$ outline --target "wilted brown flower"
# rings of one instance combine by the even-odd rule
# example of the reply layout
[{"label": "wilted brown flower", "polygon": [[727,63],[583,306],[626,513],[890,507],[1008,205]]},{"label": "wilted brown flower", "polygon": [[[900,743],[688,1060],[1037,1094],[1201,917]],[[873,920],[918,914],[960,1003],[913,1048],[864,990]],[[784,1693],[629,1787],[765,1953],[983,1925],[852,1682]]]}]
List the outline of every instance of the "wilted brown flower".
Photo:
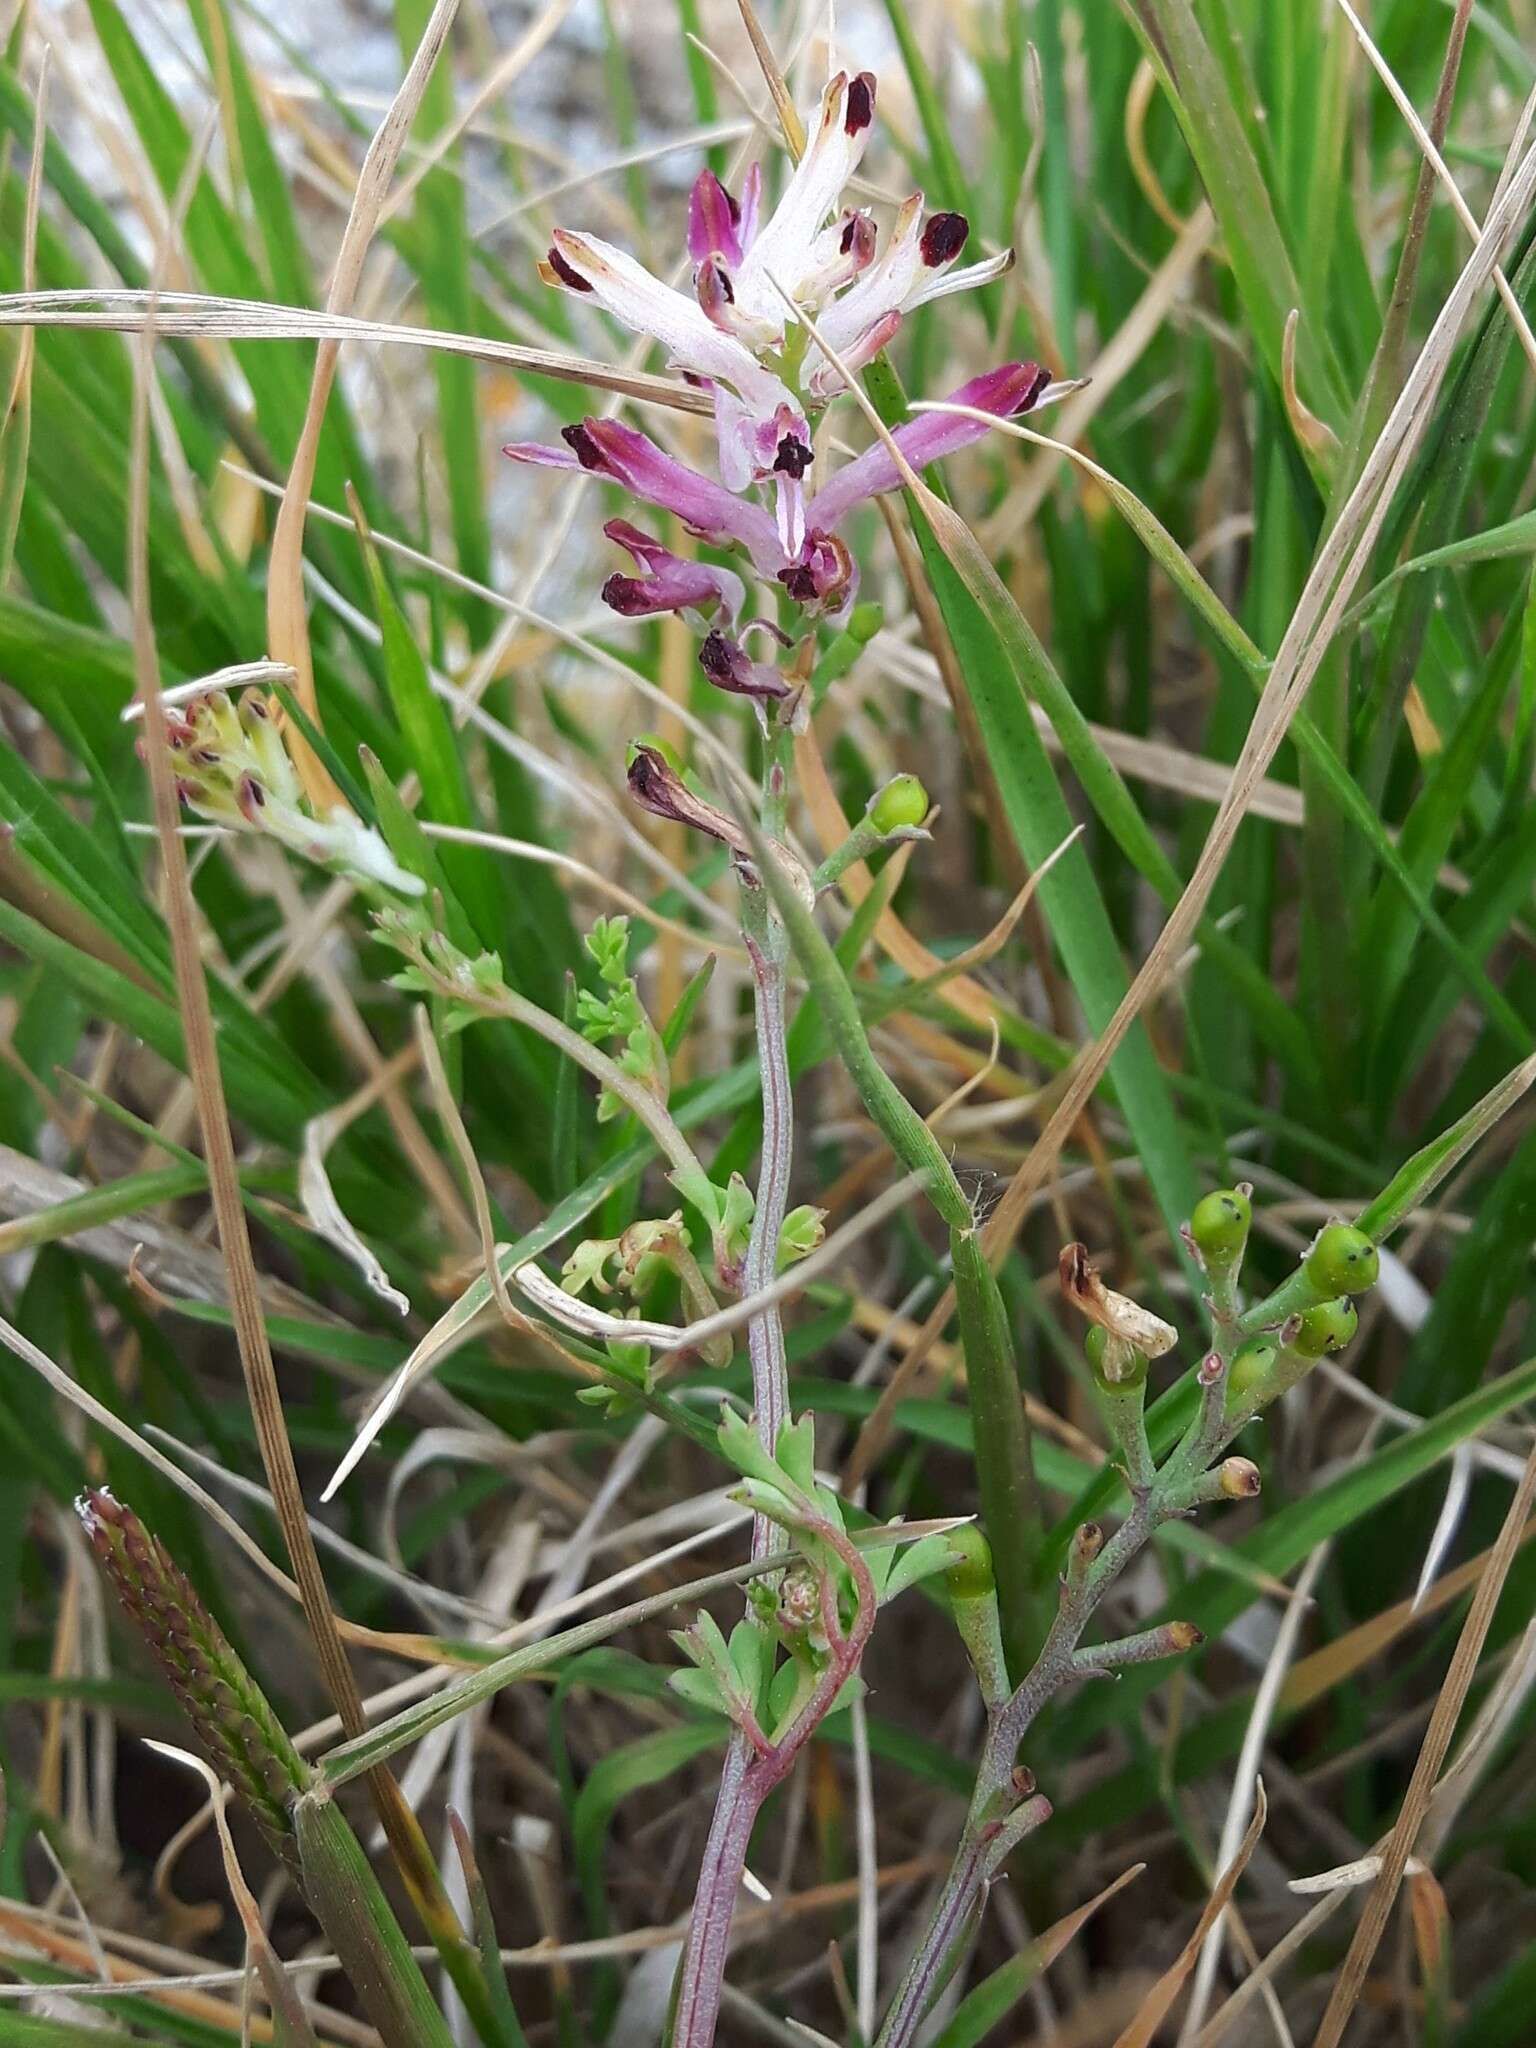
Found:
[{"label": "wilted brown flower", "polygon": [[1169,1324],[1134,1301],[1106,1287],[1083,1244],[1075,1242],[1064,1247],[1059,1257],[1059,1277],[1063,1297],[1092,1323],[1104,1330],[1109,1341],[1104,1353],[1103,1370],[1107,1379],[1127,1377],[1130,1369],[1130,1352],[1150,1359],[1163,1355],[1177,1343],[1177,1331]]}]

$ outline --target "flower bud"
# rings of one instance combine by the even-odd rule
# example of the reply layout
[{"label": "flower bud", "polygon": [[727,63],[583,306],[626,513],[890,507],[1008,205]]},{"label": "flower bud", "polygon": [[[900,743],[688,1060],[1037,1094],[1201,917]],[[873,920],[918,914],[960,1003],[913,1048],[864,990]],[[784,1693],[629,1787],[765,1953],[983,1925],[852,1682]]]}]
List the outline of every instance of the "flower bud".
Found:
[{"label": "flower bud", "polygon": [[1197,1204],[1190,1219],[1190,1234],[1208,1270],[1225,1272],[1235,1267],[1243,1254],[1251,1223],[1251,1202],[1242,1187],[1211,1192]]},{"label": "flower bud", "polygon": [[1375,1246],[1366,1234],[1354,1226],[1338,1223],[1325,1226],[1303,1262],[1306,1276],[1320,1294],[1329,1297],[1358,1294],[1369,1290],[1376,1282],[1379,1272],[1379,1256]]},{"label": "flower bud", "polygon": [[931,808],[928,794],[922,782],[915,775],[904,773],[893,778],[873,798],[868,808],[868,816],[875,829],[884,836],[919,828]]},{"label": "flower bud", "polygon": [[1246,1457],[1235,1456],[1225,1459],[1217,1469],[1222,1497],[1232,1500],[1257,1497],[1262,1489],[1261,1476],[1256,1465]]},{"label": "flower bud", "polygon": [[1358,1315],[1353,1303],[1346,1295],[1320,1304],[1302,1314],[1298,1319],[1298,1326],[1289,1339],[1289,1347],[1304,1358],[1313,1359],[1342,1350],[1354,1337],[1358,1324]]},{"label": "flower bud", "polygon": [[1094,1521],[1089,1521],[1080,1526],[1074,1534],[1072,1541],[1073,1562],[1083,1566],[1090,1564],[1097,1558],[1103,1547],[1105,1539],[1102,1525]]},{"label": "flower bud", "polygon": [[1187,1621],[1179,1620],[1167,1624],[1166,1635],[1170,1651],[1186,1653],[1202,1645],[1205,1640],[1204,1632],[1195,1625]]}]

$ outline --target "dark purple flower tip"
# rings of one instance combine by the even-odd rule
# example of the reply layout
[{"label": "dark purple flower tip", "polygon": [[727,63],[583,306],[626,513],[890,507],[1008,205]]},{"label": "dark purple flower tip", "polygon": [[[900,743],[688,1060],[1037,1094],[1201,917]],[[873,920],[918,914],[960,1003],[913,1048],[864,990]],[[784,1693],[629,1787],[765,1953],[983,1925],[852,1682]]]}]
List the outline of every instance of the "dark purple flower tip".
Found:
[{"label": "dark purple flower tip", "polygon": [[589,281],[580,275],[556,247],[551,246],[547,252],[546,261],[548,266],[563,285],[575,291],[590,293],[594,288]]},{"label": "dark purple flower tip", "polygon": [[858,134],[870,126],[873,118],[876,89],[876,82],[873,73],[864,72],[857,75],[848,85],[844,129],[850,135]]},{"label": "dark purple flower tip", "polygon": [[574,423],[561,428],[561,437],[571,449],[584,469],[597,472],[605,471],[607,464],[600,448],[587,423]]},{"label": "dark purple flower tip", "polygon": [[600,592],[602,602],[622,616],[633,617],[646,616],[652,608],[644,580],[615,572],[607,578]]},{"label": "dark purple flower tip", "polygon": [[867,212],[857,211],[849,214],[844,224],[839,246],[842,254],[851,256],[857,269],[865,269],[874,257],[877,239],[877,229],[874,220]]},{"label": "dark purple flower tip", "polygon": [[836,613],[849,598],[854,585],[855,571],[850,551],[836,535],[819,530],[808,533],[798,560],[780,573],[778,578],[791,598],[798,603],[830,613]]},{"label": "dark purple flower tip", "polygon": [[1033,363],[1027,363],[1019,366],[1024,389],[1022,394],[1010,410],[1015,414],[1031,410],[1053,379],[1049,369]]},{"label": "dark purple flower tip", "polygon": [[735,293],[728,271],[713,257],[709,257],[700,265],[696,280],[696,291],[700,302],[708,312],[713,304],[732,305],[735,301]]},{"label": "dark purple flower tip", "polygon": [[696,274],[695,289],[699,305],[715,325],[729,330],[731,323],[730,309],[735,303],[735,292],[729,276],[723,265],[711,257],[700,265]]},{"label": "dark purple flower tip", "polygon": [[950,211],[934,214],[925,225],[921,238],[921,254],[924,264],[931,268],[939,268],[953,261],[965,247],[970,231],[968,219],[962,213]]},{"label": "dark purple flower tip", "polygon": [[778,441],[773,468],[774,473],[785,474],[797,480],[803,477],[813,460],[813,450],[799,436],[786,432]]},{"label": "dark purple flower tip", "polygon": [[733,674],[733,654],[739,655],[740,649],[733,649],[732,645],[719,631],[711,631],[702,643],[698,658],[700,667],[710,680],[719,684],[729,684]]}]

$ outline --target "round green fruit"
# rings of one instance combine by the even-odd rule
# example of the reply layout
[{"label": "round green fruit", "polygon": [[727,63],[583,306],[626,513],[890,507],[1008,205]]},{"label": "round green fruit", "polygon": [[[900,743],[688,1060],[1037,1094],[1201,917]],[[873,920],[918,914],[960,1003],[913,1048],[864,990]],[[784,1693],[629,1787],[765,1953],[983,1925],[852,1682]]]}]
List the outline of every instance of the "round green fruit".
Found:
[{"label": "round green fruit", "polygon": [[959,1553],[958,1561],[947,1568],[944,1580],[951,1596],[960,1600],[981,1599],[994,1592],[995,1580],[991,1547],[987,1539],[974,1524],[967,1524],[948,1532],[945,1539],[951,1549]]},{"label": "round green fruit", "polygon": [[[1148,1362],[1145,1355],[1120,1339],[1111,1340],[1109,1334],[1100,1325],[1091,1325],[1083,1342],[1085,1353],[1098,1384],[1105,1390],[1119,1392],[1139,1386],[1146,1378]],[[1115,1347],[1115,1364],[1117,1369],[1112,1375],[1105,1367],[1112,1340]]]},{"label": "round green fruit", "polygon": [[1263,1339],[1251,1339],[1241,1347],[1230,1365],[1227,1380],[1226,1406],[1229,1413],[1236,1413],[1259,1405],[1268,1391],[1278,1355],[1275,1345]]},{"label": "round green fruit", "polygon": [[1235,1262],[1244,1249],[1251,1224],[1251,1205],[1247,1196],[1234,1188],[1209,1193],[1197,1205],[1190,1220],[1190,1232],[1198,1249],[1209,1265],[1228,1266]]},{"label": "round green fruit", "polygon": [[1354,1337],[1358,1324],[1358,1314],[1352,1302],[1345,1296],[1319,1304],[1300,1317],[1300,1327],[1290,1347],[1302,1357],[1315,1358],[1341,1351]]},{"label": "round green fruit", "polygon": [[1324,1228],[1305,1259],[1304,1270],[1309,1281],[1325,1297],[1360,1294],[1375,1285],[1379,1272],[1379,1257],[1375,1244],[1361,1231],[1352,1225],[1330,1224]]},{"label": "round green fruit", "polygon": [[900,774],[877,793],[870,806],[869,816],[876,829],[883,834],[919,827],[931,808],[928,792],[919,778],[911,774]]}]

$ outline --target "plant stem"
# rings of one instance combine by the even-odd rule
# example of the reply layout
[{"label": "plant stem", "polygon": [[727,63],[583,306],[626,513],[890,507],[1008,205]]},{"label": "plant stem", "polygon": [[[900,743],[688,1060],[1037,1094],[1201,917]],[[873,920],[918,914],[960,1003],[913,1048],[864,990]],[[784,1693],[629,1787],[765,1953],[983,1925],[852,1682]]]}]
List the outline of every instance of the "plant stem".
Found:
[{"label": "plant stem", "polygon": [[1036,1586],[1042,1534],[1029,1427],[1019,1388],[1012,1333],[996,1277],[982,1251],[976,1227],[950,1232],[958,1321],[965,1362],[974,1434],[977,1476],[997,1578],[998,1604],[1006,1662],[1010,1671],[1024,1670],[1039,1639]]},{"label": "plant stem", "polygon": [[991,1868],[994,1837],[1033,1794],[1032,1780],[1015,1778],[1014,1761],[1021,1741],[1047,1700],[1077,1674],[1072,1657],[1085,1627],[1108,1588],[1144,1546],[1167,1513],[1157,1493],[1136,1499],[1129,1515],[1080,1579],[1065,1581],[1057,1614],[1040,1654],[1021,1686],[989,1715],[988,1732],[964,1829],[931,1921],[905,1973],[876,2040],[875,2048],[910,2048],[926,2012],[958,1958],[958,1943],[983,1902]]},{"label": "plant stem", "polygon": [[865,1107],[902,1163],[920,1177],[930,1202],[949,1229],[963,1345],[977,1412],[977,1473],[984,1517],[997,1560],[1005,1643],[1012,1657],[1022,1662],[1035,1635],[1030,1622],[1032,1567],[1037,1546],[1030,1534],[1038,1522],[1028,1428],[1014,1360],[1012,1335],[996,1278],[979,1245],[975,1216],[942,1144],[886,1074],[868,1038],[853,991],[832,948],[771,846],[748,826],[753,853],[811,995]]},{"label": "plant stem", "polygon": [[747,1784],[752,1752],[745,1736],[737,1731],[728,1749],[712,1821],[699,1873],[680,1976],[673,2023],[672,2048],[705,2048],[714,2038],[732,1918],[760,1801]]},{"label": "plant stem", "polygon": [[[775,1277],[780,1235],[786,1211],[793,1155],[793,1107],[786,1041],[784,935],[778,923],[765,915],[744,918],[743,930],[753,970],[762,1107],[762,1150],[753,1221],[743,1269],[743,1290],[751,1296],[766,1288]],[[775,1302],[750,1319],[747,1334],[757,1426],[761,1440],[771,1456],[789,1409],[787,1361],[781,1315]],[[782,1533],[764,1516],[754,1519],[753,1554],[755,1558],[782,1544]]]},{"label": "plant stem", "polygon": [[716,2034],[731,1920],[757,1815],[770,1794],[786,1779],[801,1752],[857,1669],[874,1624],[878,1603],[867,1563],[839,1527],[817,1522],[814,1533],[833,1551],[852,1577],[856,1602],[854,1621],[845,1634],[836,1622],[836,1593],[822,1603],[830,1654],[815,1686],[790,1725],[765,1752],[756,1752],[739,1732],[728,1751],[698,1884],[682,1963],[668,2048],[712,2048]]},{"label": "plant stem", "polygon": [[[672,2048],[713,2043],[734,1911],[757,1813],[779,1776],[769,1776],[777,1752],[760,1753],[739,1728],[729,1744],[696,1888],[672,2026]],[[755,1296],[774,1279],[793,1163],[793,1095],[787,1050],[785,934],[761,886],[743,875],[741,925],[752,968],[762,1114],[762,1148],[753,1219],[742,1271],[743,1292]],[[790,1410],[787,1357],[780,1309],[775,1301],[750,1318],[747,1335],[757,1436],[771,1457]],[[784,831],[787,735],[773,734],[769,740],[764,782],[763,828],[776,837]],[[752,1558],[757,1561],[786,1547],[786,1532],[759,1513],[753,1521]]]}]

